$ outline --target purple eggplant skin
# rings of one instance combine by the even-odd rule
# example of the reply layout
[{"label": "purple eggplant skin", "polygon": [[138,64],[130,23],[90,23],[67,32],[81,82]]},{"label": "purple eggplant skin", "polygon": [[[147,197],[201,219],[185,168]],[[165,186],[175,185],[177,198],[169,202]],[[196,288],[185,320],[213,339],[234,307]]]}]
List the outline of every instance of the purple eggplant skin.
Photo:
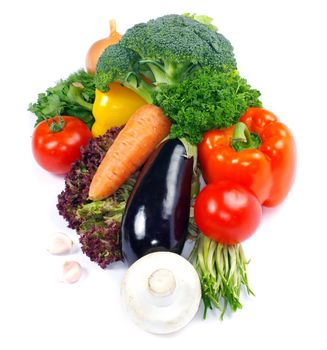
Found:
[{"label": "purple eggplant skin", "polygon": [[193,158],[187,158],[185,147],[179,139],[170,139],[158,146],[143,166],[133,190],[127,202],[121,225],[121,247],[124,260],[130,265],[138,259],[149,253],[157,251],[169,251],[181,254],[187,235],[191,197],[191,189],[193,170]]}]

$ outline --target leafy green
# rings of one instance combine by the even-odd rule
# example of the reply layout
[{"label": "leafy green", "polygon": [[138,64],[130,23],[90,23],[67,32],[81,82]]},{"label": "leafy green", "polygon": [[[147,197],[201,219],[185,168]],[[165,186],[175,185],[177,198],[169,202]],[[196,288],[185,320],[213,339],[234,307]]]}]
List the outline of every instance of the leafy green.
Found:
[{"label": "leafy green", "polygon": [[76,229],[79,236],[82,251],[93,261],[97,263],[103,268],[107,267],[111,263],[122,259],[119,242],[120,232],[120,224],[127,199],[133,188],[137,177],[137,173],[131,176],[114,194],[102,201],[96,201],[92,202],[88,197],[89,187],[95,173],[103,158],[113,143],[122,128],[111,128],[103,135],[96,138],[92,138],[86,146],[81,148],[81,154],[80,159],[73,164],[71,170],[65,175],[65,189],[59,194],[57,207],[59,212],[67,221],[70,228]]},{"label": "leafy green", "polygon": [[41,93],[39,94],[36,102],[29,105],[28,110],[35,114],[37,118],[36,125],[43,120],[59,115],[67,115],[77,117],[91,127],[94,121],[92,113],[92,107],[95,97],[95,90],[94,77],[83,70],[80,70],[70,75],[69,75],[67,79],[58,81],[55,86],[48,88],[45,93]]},{"label": "leafy green", "polygon": [[218,28],[214,25],[212,24],[213,18],[210,17],[205,15],[198,15],[194,13],[193,14],[189,13],[184,13],[183,16],[191,18],[207,26],[210,30],[217,31],[218,31]]},{"label": "leafy green", "polygon": [[186,138],[192,145],[201,142],[202,136],[206,131],[216,128],[226,128],[236,123],[248,107],[261,107],[261,103],[259,99],[260,93],[258,90],[252,89],[245,79],[241,77],[236,70],[225,72],[213,71],[207,68],[196,71],[193,76],[176,85],[169,85],[161,86],[160,90],[156,91],[154,102],[163,109],[164,113],[171,119],[172,125],[170,137],[175,138]]},{"label": "leafy green", "polygon": [[131,192],[136,182],[137,174],[135,174],[128,179],[113,195],[103,200],[86,202],[86,203],[78,207],[76,213],[76,219],[81,223],[78,230],[79,234],[83,234],[95,225],[96,226],[106,226],[109,222],[114,221],[120,223],[125,209],[126,203]]}]

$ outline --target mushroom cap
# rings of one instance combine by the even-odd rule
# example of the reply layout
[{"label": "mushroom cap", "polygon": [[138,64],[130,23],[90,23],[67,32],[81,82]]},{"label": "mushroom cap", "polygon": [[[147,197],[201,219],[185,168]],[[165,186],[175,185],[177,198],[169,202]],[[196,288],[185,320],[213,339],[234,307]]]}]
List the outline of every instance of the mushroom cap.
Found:
[{"label": "mushroom cap", "polygon": [[127,271],[123,281],[121,291],[123,303],[127,312],[138,326],[149,332],[159,334],[165,334],[174,332],[179,330],[188,324],[194,317],[199,307],[201,296],[201,287],[199,278],[197,273],[193,266],[184,258],[177,254],[170,252],[154,252],[143,257],[135,262]]}]

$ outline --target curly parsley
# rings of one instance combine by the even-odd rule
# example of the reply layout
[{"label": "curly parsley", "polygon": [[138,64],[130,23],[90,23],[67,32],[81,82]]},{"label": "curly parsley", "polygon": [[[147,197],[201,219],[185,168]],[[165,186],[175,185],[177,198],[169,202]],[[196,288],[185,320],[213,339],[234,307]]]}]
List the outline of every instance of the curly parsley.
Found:
[{"label": "curly parsley", "polygon": [[166,116],[172,120],[171,138],[179,138],[184,137],[192,144],[197,144],[201,142],[202,136],[206,131],[216,128],[225,128],[235,124],[248,107],[261,107],[262,105],[259,99],[260,92],[254,89],[247,83],[246,79],[242,78],[236,70],[227,72],[219,72],[208,69],[202,69],[195,72],[191,77],[176,85],[161,85],[155,95],[155,103],[162,108]]}]

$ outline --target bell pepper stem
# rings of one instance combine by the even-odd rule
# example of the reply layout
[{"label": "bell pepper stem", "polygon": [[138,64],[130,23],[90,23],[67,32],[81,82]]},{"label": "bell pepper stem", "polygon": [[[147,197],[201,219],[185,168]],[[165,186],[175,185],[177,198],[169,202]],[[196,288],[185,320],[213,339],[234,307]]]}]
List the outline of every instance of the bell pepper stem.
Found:
[{"label": "bell pepper stem", "polygon": [[246,124],[242,122],[238,122],[235,126],[234,130],[231,144],[233,148],[237,151],[241,151],[247,149],[254,149],[259,147],[261,143],[261,141],[258,135],[254,133],[251,133]]},{"label": "bell pepper stem", "polygon": [[238,142],[251,143],[252,141],[251,133],[245,123],[241,122],[238,122],[235,126],[234,132],[233,135],[233,142]]}]

